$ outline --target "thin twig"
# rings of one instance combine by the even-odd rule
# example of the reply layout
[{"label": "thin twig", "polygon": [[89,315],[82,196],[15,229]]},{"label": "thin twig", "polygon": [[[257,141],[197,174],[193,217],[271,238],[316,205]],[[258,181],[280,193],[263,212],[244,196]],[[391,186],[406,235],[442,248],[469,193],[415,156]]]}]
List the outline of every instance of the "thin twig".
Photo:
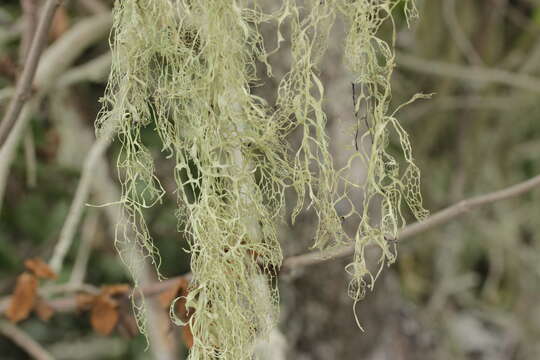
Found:
[{"label": "thin twig", "polygon": [[37,360],[54,360],[54,357],[48,352],[38,343],[22,330],[16,326],[4,320],[0,320],[0,333],[6,337],[10,339],[32,357]]},{"label": "thin twig", "polygon": [[[528,180],[501,190],[464,200],[457,203],[429,216],[426,220],[408,225],[399,232],[398,239],[403,240],[411,237],[435,227],[446,223],[478,207],[502,200],[518,196],[532,190],[540,185],[540,175]],[[301,267],[323,263],[335,259],[351,256],[354,252],[354,245],[350,245],[328,253],[312,252],[297,256],[290,257],[284,260],[282,267],[282,272],[290,271],[295,269]]]},{"label": "thin twig", "polygon": [[70,277],[69,284],[74,285],[81,285],[86,277],[88,262],[90,258],[90,254],[92,250],[92,245],[94,241],[99,223],[99,215],[97,211],[91,211],[86,217],[82,227],[82,231],[80,243],[76,258]]},{"label": "thin twig", "polygon": [[42,53],[47,41],[48,33],[57,9],[63,2],[63,0],[48,0],[44,7],[35,35],[32,41],[22,74],[17,83],[15,94],[10,103],[0,125],[0,147],[2,147],[7,138],[10,131],[18,119],[23,106],[30,95],[33,81]]},{"label": "thin twig", "polygon": [[[23,66],[25,61],[38,25],[38,7],[37,0],[20,0],[21,6],[23,10],[23,14],[25,31],[23,33],[19,50],[19,63],[21,67]],[[24,150],[25,156],[27,185],[31,188],[35,187],[37,183],[37,165],[34,140],[32,131],[30,130],[25,134],[24,143]]]},{"label": "thin twig", "polygon": [[540,92],[540,79],[521,73],[517,73],[496,69],[477,66],[472,66],[468,67],[449,63],[422,59],[408,54],[396,52],[396,58],[399,66],[417,72],[446,77],[456,78],[469,83],[492,84],[501,84],[520,89],[536,92]]},{"label": "thin twig", "polygon": [[111,140],[110,136],[103,136],[97,140],[91,149],[85,162],[81,177],[66,220],[61,231],[59,240],[54,249],[53,254],[49,263],[53,270],[57,272],[61,269],[65,256],[71,245],[83,212],[86,201],[87,200],[94,175],[93,170],[98,162],[101,161],[102,156],[108,147]]},{"label": "thin twig", "polygon": [[481,57],[467,37],[460,24],[456,12],[456,0],[447,0],[443,2],[443,18],[445,21],[448,29],[457,46],[471,64],[478,66],[484,65],[484,62]]},{"label": "thin twig", "polygon": [[26,60],[26,56],[29,50],[38,25],[38,7],[37,0],[20,0],[21,6],[23,13],[24,31],[22,35],[21,44],[19,50],[19,63],[22,67]]},{"label": "thin twig", "polygon": [[37,184],[37,168],[36,149],[35,145],[34,136],[31,130],[26,133],[24,140],[24,152],[25,158],[26,172],[27,186],[30,188],[34,188]]},{"label": "thin twig", "polygon": [[80,0],[81,5],[94,14],[97,14],[106,12],[110,11],[109,7],[99,0]]}]

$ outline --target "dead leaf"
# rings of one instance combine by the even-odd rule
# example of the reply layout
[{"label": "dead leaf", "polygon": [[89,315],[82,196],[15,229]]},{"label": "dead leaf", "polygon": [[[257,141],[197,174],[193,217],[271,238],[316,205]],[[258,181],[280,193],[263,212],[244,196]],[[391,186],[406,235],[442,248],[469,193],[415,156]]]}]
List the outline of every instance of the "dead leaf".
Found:
[{"label": "dead leaf", "polygon": [[118,310],[119,304],[117,300],[113,297],[127,294],[130,290],[129,285],[121,284],[113,285],[103,286],[99,294],[98,295],[84,294],[79,294],[76,296],[77,308],[82,311],[91,311],[90,320],[92,326],[95,331],[102,335],[109,335],[119,322],[120,315]]},{"label": "dead leaf", "polygon": [[96,297],[91,312],[91,325],[95,331],[102,335],[109,335],[118,323],[119,315],[117,309],[118,305],[116,301],[105,294],[101,294]]},{"label": "dead leaf", "polygon": [[11,322],[16,323],[27,318],[34,307],[36,301],[38,285],[38,281],[36,277],[28,272],[25,272],[18,276],[15,289],[11,297],[9,306],[6,311],[6,316]]},{"label": "dead leaf", "polygon": [[111,296],[122,295],[127,293],[131,290],[130,289],[129,285],[123,284],[119,284],[115,285],[111,285],[103,286],[101,292],[103,294],[105,294]]},{"label": "dead leaf", "polygon": [[183,291],[187,290],[188,286],[188,282],[185,278],[181,278],[175,282],[166,290],[160,294],[158,299],[161,306],[165,308],[169,307],[175,298],[182,295]]},{"label": "dead leaf", "polygon": [[76,295],[76,302],[78,310],[83,311],[87,311],[91,309],[95,301],[96,297],[97,296],[89,294],[83,293]]},{"label": "dead leaf", "polygon": [[182,338],[184,342],[188,349],[191,349],[193,345],[193,335],[190,328],[189,324],[182,327]]},{"label": "dead leaf", "polygon": [[39,299],[35,306],[35,311],[37,315],[42,321],[46,322],[53,316],[54,312],[54,310],[48,303],[41,299]]},{"label": "dead leaf", "polygon": [[[161,306],[165,308],[169,307],[176,298],[180,297],[175,304],[175,311],[178,317],[185,323],[186,323],[190,320],[192,313],[188,312],[186,305],[186,301],[185,297],[188,295],[189,281],[185,278],[181,278],[175,282],[166,290],[160,294],[158,299]],[[188,348],[193,347],[193,335],[189,324],[187,324],[182,327],[181,333],[183,341]]]},{"label": "dead leaf", "polygon": [[45,279],[53,279],[57,278],[56,273],[49,267],[50,266],[38,258],[34,258],[25,260],[24,264],[27,269],[35,274],[38,278]]}]

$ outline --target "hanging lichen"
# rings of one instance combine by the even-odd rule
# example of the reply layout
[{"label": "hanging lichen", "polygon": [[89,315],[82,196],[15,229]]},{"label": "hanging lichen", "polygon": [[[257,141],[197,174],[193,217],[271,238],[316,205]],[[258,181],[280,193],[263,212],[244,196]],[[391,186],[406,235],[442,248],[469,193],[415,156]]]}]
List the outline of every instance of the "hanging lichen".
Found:
[{"label": "hanging lichen", "polygon": [[[395,117],[398,107],[394,112],[389,111],[391,96],[391,76],[395,66],[394,51],[395,31],[392,16],[393,9],[399,4],[404,5],[406,18],[417,15],[413,1],[385,0],[348,1],[337,1],[339,10],[345,16],[349,29],[345,44],[345,61],[347,66],[355,76],[353,88],[355,104],[355,114],[363,113],[362,117],[357,116],[358,126],[367,125],[368,131],[361,137],[359,150],[349,160],[348,165],[339,172],[344,176],[344,191],[342,197],[346,197],[351,188],[361,186],[363,193],[363,205],[359,213],[356,209],[355,204],[351,204],[352,211],[347,216],[359,215],[360,223],[355,235],[355,250],[354,261],[347,267],[353,279],[350,284],[349,293],[356,301],[364,296],[366,286],[372,288],[376,278],[386,263],[392,263],[395,259],[395,252],[398,230],[405,222],[401,207],[403,198],[415,217],[420,220],[429,214],[423,207],[420,191],[420,171],[413,161],[411,145],[407,134]],[[367,171],[364,184],[354,184],[347,179],[345,174],[349,171],[353,162],[359,157]],[[381,249],[380,266],[376,272],[371,272],[366,264],[365,249],[368,244],[375,244]],[[397,133],[405,161],[405,170],[400,172],[399,161],[388,152],[389,138],[392,130]],[[377,37],[381,25],[388,21],[392,24],[392,38],[389,43]],[[373,209],[379,207],[379,219],[373,219]],[[412,101],[423,95],[417,95]]]},{"label": "hanging lichen", "polygon": [[[376,38],[382,23],[390,18],[395,0],[308,0],[299,5],[296,0],[284,0],[278,12],[266,15],[253,0],[125,0],[115,2],[112,42],[113,65],[97,128],[115,132],[122,146],[118,166],[122,187],[123,218],[119,226],[118,247],[123,260],[132,271],[137,285],[141,260],[148,256],[157,266],[159,259],[144,220],[144,210],[158,203],[165,193],[155,175],[151,153],[144,143],[141,132],[147,125],[156,131],[162,142],[162,152],[174,160],[174,176],[177,185],[179,230],[187,235],[190,242],[192,282],[185,306],[191,310],[190,324],[194,337],[190,359],[251,359],[254,339],[267,333],[277,319],[278,293],[272,278],[283,258],[276,233],[276,224],[284,211],[284,191],[289,187],[296,191],[298,199],[292,215],[293,219],[306,207],[312,207],[319,218],[314,246],[324,249],[356,240],[357,250],[352,266],[352,294],[356,300],[363,290],[366,274],[372,277],[365,264],[364,249],[369,242],[378,245],[383,251],[382,263],[393,260],[388,239],[395,239],[398,228],[404,224],[401,208],[402,197],[418,218],[425,216],[418,188],[419,169],[413,164],[408,136],[388,109],[390,100],[390,78],[393,67],[393,45]],[[372,140],[367,151],[359,150],[350,161],[358,157],[365,162],[367,178],[364,184],[355,184],[347,179],[347,168],[335,172],[325,131],[326,117],[323,109],[324,87],[318,76],[318,67],[325,52],[330,31],[338,14],[344,14],[350,30],[345,43],[346,64],[355,75],[360,90],[355,105],[356,111],[364,111],[370,122],[369,132],[361,138]],[[291,69],[280,81],[275,107],[249,91],[257,82],[257,66],[266,66],[270,75],[271,71],[259,28],[263,22],[274,22],[278,30],[278,44],[282,42],[281,25],[290,23]],[[397,161],[387,151],[390,129],[395,129],[400,139],[407,168],[400,174]],[[342,220],[356,215],[362,219],[354,239],[350,239],[342,229]],[[359,205],[349,199],[347,191],[352,187],[365,189],[364,203]],[[299,130],[301,144],[293,150],[285,140],[295,130]],[[352,210],[347,214],[338,214],[336,203],[349,200]],[[375,203],[381,204],[381,220],[377,225],[370,216]],[[139,326],[144,330],[144,316],[139,312]]]}]

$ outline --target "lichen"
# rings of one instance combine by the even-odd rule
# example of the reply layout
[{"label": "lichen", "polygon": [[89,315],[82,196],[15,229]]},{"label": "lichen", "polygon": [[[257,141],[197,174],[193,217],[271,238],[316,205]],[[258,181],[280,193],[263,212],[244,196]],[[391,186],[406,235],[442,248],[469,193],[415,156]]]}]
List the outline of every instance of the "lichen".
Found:
[{"label": "lichen", "polygon": [[[193,313],[189,320],[194,339],[190,359],[251,359],[253,340],[266,334],[276,321],[279,301],[274,275],[283,260],[275,225],[284,215],[285,189],[294,189],[298,198],[292,214],[292,221],[305,208],[314,208],[318,221],[314,246],[323,250],[352,241],[356,241],[355,259],[349,269],[352,275],[351,295],[357,300],[364,290],[366,276],[370,277],[370,287],[376,277],[365,265],[364,249],[370,242],[382,248],[381,264],[395,259],[388,239],[395,239],[398,228],[404,224],[401,206],[403,199],[418,218],[425,216],[419,192],[419,169],[414,165],[408,136],[389,110],[390,102],[390,79],[394,65],[393,42],[387,43],[377,37],[380,25],[390,19],[396,0],[308,0],[301,5],[295,0],[284,0],[280,9],[268,15],[259,8],[259,1],[237,0],[125,0],[115,2],[112,42],[113,65],[97,126],[100,132],[114,131],[121,145],[118,167],[121,181],[123,218],[118,227],[117,247],[123,260],[136,276],[142,260],[149,257],[158,267],[159,257],[144,220],[144,210],[159,203],[165,193],[155,174],[152,155],[141,134],[144,127],[152,127],[162,141],[162,153],[174,161],[174,176],[177,186],[179,230],[189,238],[193,278],[185,306]],[[330,152],[324,108],[324,86],[318,75],[333,24],[337,15],[345,16],[349,30],[344,46],[346,62],[360,90],[355,105],[356,112],[364,110],[371,126],[361,142],[372,141],[366,152],[360,147],[348,163],[360,157],[368,172],[365,183],[357,184],[348,179],[348,167],[335,171]],[[265,49],[260,27],[264,22],[274,22],[278,32],[278,46],[283,41],[282,24],[290,25],[291,65],[289,72],[280,80],[275,107],[251,93],[251,88],[260,82],[256,75],[257,68],[263,66],[272,74],[268,58],[272,52]],[[405,170],[400,173],[397,160],[387,152],[391,128],[397,133],[404,153]],[[354,216],[362,218],[352,239],[343,231],[342,220]],[[357,204],[347,195],[350,188],[363,188],[364,204]],[[299,147],[292,149],[286,138],[295,130],[301,138]],[[339,214],[335,205],[346,199],[353,209],[347,214]],[[371,211],[379,203],[382,219],[375,223]],[[140,328],[144,330],[144,309],[136,306]],[[413,9],[407,1],[407,14]]]}]

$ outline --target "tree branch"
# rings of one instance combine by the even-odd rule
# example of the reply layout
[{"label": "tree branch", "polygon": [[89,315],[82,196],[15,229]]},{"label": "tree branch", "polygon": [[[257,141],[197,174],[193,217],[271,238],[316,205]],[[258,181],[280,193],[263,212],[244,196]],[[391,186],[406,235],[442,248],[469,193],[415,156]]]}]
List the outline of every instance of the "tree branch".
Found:
[{"label": "tree branch", "polygon": [[479,66],[470,66],[470,67],[437,61],[422,59],[406,53],[396,52],[396,60],[399,66],[417,72],[446,77],[452,77],[466,82],[473,83],[487,84],[496,83],[534,92],[540,92],[540,79],[521,73],[512,72]]},{"label": "tree branch", "polygon": [[59,240],[54,249],[53,254],[49,263],[52,268],[55,272],[60,272],[65,256],[70,248],[79,223],[83,213],[85,203],[88,197],[94,175],[93,170],[110,144],[111,136],[103,136],[97,140],[91,149],[85,161],[81,177],[66,220],[62,228]]},{"label": "tree branch", "polygon": [[23,331],[16,326],[4,320],[0,320],[0,333],[11,340],[20,347],[28,354],[37,360],[54,360],[53,356],[48,352],[38,343]]},{"label": "tree branch", "polygon": [[[414,223],[404,228],[399,235],[399,239],[402,240],[409,238],[432,228],[446,223],[478,207],[521,195],[534,189],[540,186],[540,175],[525,181],[501,190],[478,196],[465,200],[459,202],[428,217],[425,221]],[[333,252],[329,252],[322,254],[319,252],[313,252],[297,256],[289,257],[284,261],[281,269],[281,273],[286,273],[298,268],[314,265],[349,256],[353,254],[354,250],[354,244],[337,250]],[[164,281],[151,284],[142,287],[141,292],[146,296],[154,296],[161,293],[166,290],[181,278],[191,279],[191,274],[189,273],[184,275],[175,277]],[[73,295],[51,300],[48,304],[57,312],[74,312],[77,308],[76,298]],[[4,312],[9,302],[9,297],[0,300],[0,313]],[[71,291],[80,291],[82,287],[73,287]]]},{"label": "tree branch", "polygon": [[[540,185],[540,175],[525,181],[501,190],[467,199],[459,202],[429,216],[426,220],[408,225],[399,232],[398,239],[403,240],[411,237],[435,227],[446,223],[478,207],[520,195],[532,190]],[[297,256],[290,257],[284,260],[282,267],[282,272],[286,272],[298,268],[322,263],[339,258],[350,256],[354,254],[354,244],[334,251],[323,253],[317,251]]]},{"label": "tree branch", "polygon": [[2,147],[8,136],[10,131],[18,119],[23,106],[30,95],[33,81],[42,53],[47,41],[48,33],[56,11],[59,6],[63,3],[63,0],[48,0],[44,7],[35,35],[32,41],[22,74],[17,83],[15,94],[10,103],[0,125],[0,147]]},{"label": "tree branch", "polygon": [[[446,223],[476,208],[496,202],[518,196],[530,191],[540,186],[540,174],[528,180],[501,190],[463,200],[432,215],[423,221],[411,224],[402,229],[399,234],[399,239],[403,240],[411,237],[435,227]],[[286,258],[281,268],[281,273],[287,273],[298,268],[319,264],[340,258],[351,256],[354,252],[354,244],[331,252],[322,253],[318,251],[296,256]],[[189,273],[184,275],[172,278],[164,281],[151,284],[142,287],[142,293],[146,296],[154,296],[164,291],[175,282],[184,277],[190,280],[191,274]],[[75,297],[71,296],[52,300],[48,303],[56,312],[71,312],[76,310],[77,306]],[[9,297],[0,300],[0,313],[4,312],[9,302]],[[74,287],[72,291],[80,291],[80,287]]]}]

